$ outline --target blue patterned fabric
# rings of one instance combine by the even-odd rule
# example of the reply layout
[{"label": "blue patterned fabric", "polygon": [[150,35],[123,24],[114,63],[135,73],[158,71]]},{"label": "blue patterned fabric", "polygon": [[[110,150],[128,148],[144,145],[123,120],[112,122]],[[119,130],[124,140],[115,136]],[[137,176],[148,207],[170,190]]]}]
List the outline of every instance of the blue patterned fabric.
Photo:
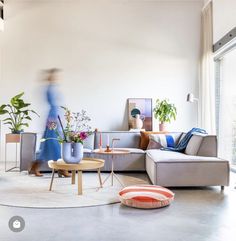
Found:
[{"label": "blue patterned fabric", "polygon": [[165,138],[166,136],[167,147],[174,147],[175,145],[175,141],[172,135],[166,135]]},{"label": "blue patterned fabric", "polygon": [[196,133],[201,134],[205,134],[206,136],[207,132],[203,129],[197,128],[193,128],[188,132],[187,132],[183,139],[174,147],[168,147],[168,146],[165,148],[160,149],[162,150],[166,150],[170,151],[183,152],[186,148],[189,141],[193,135],[194,134]]},{"label": "blue patterned fabric", "polygon": [[149,135],[150,140],[152,140],[158,143],[163,147],[175,147],[175,145],[177,141],[179,138],[179,136],[173,133],[174,134],[153,134]]},{"label": "blue patterned fabric", "polygon": [[[50,140],[50,139],[43,142],[41,143],[39,152],[37,153],[36,160],[41,161],[57,160],[61,158],[61,147],[58,141],[56,140]],[[48,122],[49,121],[56,121],[58,124],[58,107],[56,103],[56,92],[54,83],[47,86],[46,94],[47,100],[50,107],[50,110],[47,119],[47,124]],[[44,139],[51,138],[57,138],[57,136],[54,130],[51,130],[46,126],[43,137]],[[60,124],[56,125],[59,126],[59,125]]]}]

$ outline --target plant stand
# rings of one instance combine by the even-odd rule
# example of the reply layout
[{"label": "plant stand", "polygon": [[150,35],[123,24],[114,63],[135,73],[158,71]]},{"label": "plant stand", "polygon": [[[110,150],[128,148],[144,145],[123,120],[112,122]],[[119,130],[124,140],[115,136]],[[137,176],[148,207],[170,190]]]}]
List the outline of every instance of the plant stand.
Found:
[{"label": "plant stand", "polygon": [[[9,133],[5,135],[5,172],[8,172],[13,170],[19,168],[18,163],[18,157],[17,159],[18,153],[18,144],[20,144],[21,140],[21,134],[13,134]],[[7,148],[8,144],[15,144],[15,165],[12,167],[8,169],[7,168]]]}]

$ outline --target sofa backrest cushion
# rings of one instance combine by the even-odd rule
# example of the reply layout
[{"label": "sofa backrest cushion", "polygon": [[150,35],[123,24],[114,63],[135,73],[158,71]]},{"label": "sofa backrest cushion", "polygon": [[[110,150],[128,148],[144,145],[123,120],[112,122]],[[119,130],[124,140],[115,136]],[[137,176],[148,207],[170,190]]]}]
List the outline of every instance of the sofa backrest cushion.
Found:
[{"label": "sofa backrest cushion", "polygon": [[213,157],[217,157],[217,136],[213,135],[209,135],[204,137],[198,151],[197,155],[200,156]]},{"label": "sofa backrest cushion", "polygon": [[202,141],[204,137],[200,135],[193,135],[190,139],[185,150],[185,154],[190,155],[197,155],[198,152],[201,145]]},{"label": "sofa backrest cushion", "polygon": [[85,138],[84,144],[84,148],[87,149],[93,150],[94,148],[95,135],[94,131],[86,140]]},{"label": "sofa backrest cushion", "polygon": [[140,132],[122,131],[103,131],[101,132],[95,132],[95,149],[99,148],[100,134],[102,135],[102,147],[105,148],[107,144],[107,137],[109,134],[109,141],[110,147],[112,144],[112,140],[113,138],[117,138],[121,140],[115,142],[115,148],[139,148],[140,140]]}]

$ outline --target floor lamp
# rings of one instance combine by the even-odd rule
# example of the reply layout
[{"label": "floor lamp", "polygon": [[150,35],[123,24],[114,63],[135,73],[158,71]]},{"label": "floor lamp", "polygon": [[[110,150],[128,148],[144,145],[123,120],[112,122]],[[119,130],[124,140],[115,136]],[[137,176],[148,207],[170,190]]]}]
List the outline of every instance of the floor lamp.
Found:
[{"label": "floor lamp", "polygon": [[188,93],[187,98],[187,102],[188,102],[192,103],[197,102],[197,125],[199,125],[199,115],[198,110],[199,112],[199,99],[195,97],[193,93]]}]

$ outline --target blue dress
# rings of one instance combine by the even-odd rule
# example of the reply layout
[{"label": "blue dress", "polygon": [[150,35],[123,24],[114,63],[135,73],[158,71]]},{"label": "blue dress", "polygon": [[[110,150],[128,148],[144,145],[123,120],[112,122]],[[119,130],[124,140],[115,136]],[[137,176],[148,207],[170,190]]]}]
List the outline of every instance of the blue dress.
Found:
[{"label": "blue dress", "polygon": [[[61,158],[61,146],[57,140],[52,140],[50,139],[45,141],[40,144],[40,149],[35,160],[45,162],[50,160],[54,160],[55,161]],[[58,118],[58,112],[59,114],[58,107],[56,101],[56,94],[55,85],[53,84],[49,84],[47,88],[46,93],[47,101],[50,107],[50,110],[47,119],[47,124],[49,120],[50,121],[54,121],[56,122],[58,127],[59,127]],[[47,139],[48,138],[57,138],[57,136],[54,130],[50,130],[46,124],[46,127],[44,133],[43,138]]]}]

